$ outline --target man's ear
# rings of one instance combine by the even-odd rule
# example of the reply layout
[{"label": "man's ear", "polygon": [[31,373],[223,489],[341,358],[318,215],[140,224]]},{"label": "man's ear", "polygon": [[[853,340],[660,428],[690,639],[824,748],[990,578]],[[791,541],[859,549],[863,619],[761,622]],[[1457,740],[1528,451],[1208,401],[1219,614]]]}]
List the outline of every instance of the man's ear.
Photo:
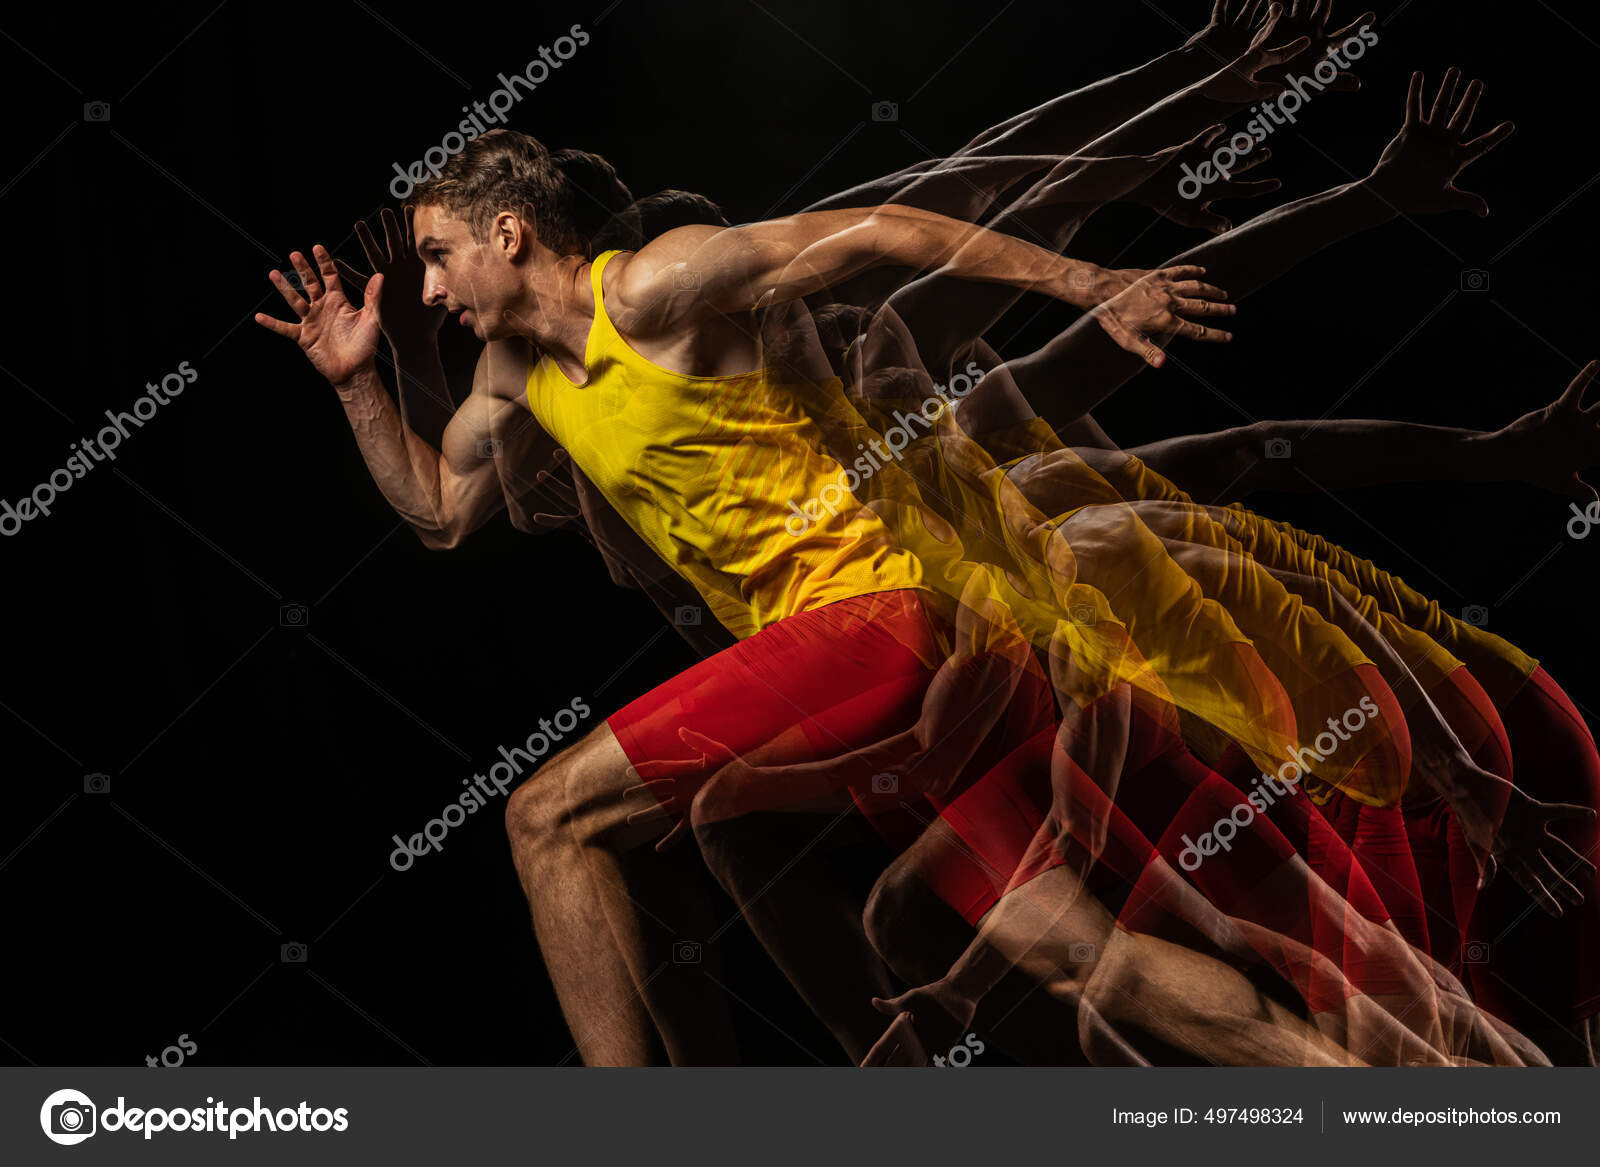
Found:
[{"label": "man's ear", "polygon": [[512,260],[528,257],[536,240],[533,225],[531,206],[525,205],[521,215],[508,210],[500,211],[495,218],[492,233],[492,238],[496,246]]}]

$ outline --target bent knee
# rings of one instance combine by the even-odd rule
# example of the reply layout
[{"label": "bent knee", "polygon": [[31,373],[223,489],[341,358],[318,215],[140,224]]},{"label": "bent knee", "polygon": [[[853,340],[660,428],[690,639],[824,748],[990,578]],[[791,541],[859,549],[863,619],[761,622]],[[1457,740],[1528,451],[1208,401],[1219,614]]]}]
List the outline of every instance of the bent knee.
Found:
[{"label": "bent knee", "polygon": [[535,840],[546,836],[564,821],[566,808],[565,785],[556,769],[556,762],[552,759],[510,793],[505,810],[506,833],[514,842]]},{"label": "bent knee", "polygon": [[545,762],[509,796],[505,815],[508,833],[514,838],[542,837],[557,828],[574,824],[599,803],[612,799],[619,801],[630,769],[608,727],[602,724],[582,739]]}]

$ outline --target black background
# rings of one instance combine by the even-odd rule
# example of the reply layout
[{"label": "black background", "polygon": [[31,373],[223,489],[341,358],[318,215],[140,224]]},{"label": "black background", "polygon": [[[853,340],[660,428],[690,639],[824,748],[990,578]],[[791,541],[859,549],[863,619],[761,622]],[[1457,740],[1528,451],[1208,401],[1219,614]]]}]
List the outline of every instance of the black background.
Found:
[{"label": "black background", "polygon": [[[640,0],[484,8],[254,5],[231,1],[100,13],[71,4],[12,9],[0,22],[10,144],[1,194],[12,316],[0,369],[7,417],[2,497],[22,497],[151,381],[190,361],[199,380],[0,550],[4,557],[0,918],[11,987],[0,1015],[0,1060],[15,1064],[137,1064],[188,1034],[202,1063],[548,1064],[572,1056],[507,853],[498,805],[483,810],[405,874],[390,869],[391,834],[419,831],[471,774],[576,696],[600,718],[693,660],[641,595],[616,590],[588,545],[564,533],[535,541],[498,520],[454,554],[427,553],[389,511],[360,463],[336,399],[293,348],[250,323],[257,309],[286,314],[264,273],[316,241],[359,263],[349,225],[385,204],[392,163],[415,160],[497,83],[578,22],[592,41],[515,109],[510,123],[548,143],[603,152],[640,195],[669,185],[705,191],[737,221],[760,218],[961,144],[989,123],[1174,47],[1204,21],[1203,0],[1091,4],[732,0],[663,6]],[[1479,121],[1517,120],[1518,135],[1464,178],[1494,212],[1399,222],[1331,249],[1245,305],[1234,345],[1180,354],[1221,396],[1176,367],[1139,378],[1096,415],[1123,445],[1261,418],[1319,416],[1353,388],[1339,413],[1493,428],[1552,398],[1591,355],[1597,155],[1591,126],[1600,18],[1579,3],[1483,6],[1415,0],[1380,10],[1380,44],[1361,61],[1362,93],[1321,96],[1272,142],[1285,200],[1364,174],[1400,121],[1407,72],[1458,64],[1489,83]],[[1252,501],[1374,558],[1451,609],[1487,605],[1490,627],[1536,654],[1583,707],[1600,708],[1589,578],[1597,545],[1566,538],[1566,501],[1519,486],[1417,485]],[[725,943],[755,1011],[735,1005],[752,1061],[841,1057],[734,930]],[[1198,238],[1134,208],[1111,208],[1079,234],[1073,253],[1105,263],[1153,266]],[[1038,345],[1070,316],[1030,300],[990,335],[1007,354]],[[467,368],[471,339],[446,323],[447,358]],[[898,123],[869,121],[876,100],[899,103]],[[1462,291],[1466,269],[1489,270],[1487,291]],[[85,102],[110,102],[109,122],[84,121]],[[309,944],[305,964],[281,962],[285,943]],[[85,774],[108,773],[110,793],[85,793]],[[283,606],[305,605],[305,623],[284,626]]]}]

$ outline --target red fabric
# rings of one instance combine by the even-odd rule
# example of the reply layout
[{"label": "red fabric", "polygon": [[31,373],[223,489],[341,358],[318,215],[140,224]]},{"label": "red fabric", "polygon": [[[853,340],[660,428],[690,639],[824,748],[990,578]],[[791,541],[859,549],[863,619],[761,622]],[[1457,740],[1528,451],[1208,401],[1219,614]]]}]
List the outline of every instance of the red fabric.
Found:
[{"label": "red fabric", "polygon": [[[1585,894],[1583,905],[1567,907],[1562,917],[1550,917],[1537,907],[1509,875],[1502,871],[1479,896],[1466,946],[1472,989],[1479,1002],[1520,1029],[1564,1026],[1600,1012],[1600,881],[1579,870],[1568,876]],[[1574,803],[1592,808],[1600,806],[1600,754],[1582,714],[1541,667],[1499,711],[1510,741],[1516,787],[1540,801]],[[1557,834],[1593,862],[1600,863],[1600,841],[1595,823],[1569,820],[1554,827]]]},{"label": "red fabric", "polygon": [[[1208,922],[1172,893],[1171,876],[1178,871],[1225,915],[1250,926],[1247,938],[1259,957],[1295,986],[1314,1011],[1334,1009],[1352,993],[1382,994],[1414,989],[1404,958],[1390,942],[1371,943],[1369,924],[1383,926],[1392,916],[1352,850],[1297,788],[1260,786],[1253,772],[1232,783],[1197,760],[1169,728],[1134,706],[1131,731],[1143,757],[1121,775],[1114,802],[1083,770],[1059,752],[1053,729],[1036,735],[940,811],[962,844],[918,872],[932,890],[974,924],[999,898],[1050,867],[1083,858],[1092,842],[1088,824],[1102,819],[1109,829],[1096,871],[1115,876],[1125,896],[1118,923],[1127,929],[1158,934],[1205,931]],[[1188,846],[1232,817],[1225,848],[1183,865]],[[1267,807],[1264,814],[1247,800],[1252,791]],[[1420,915],[1414,891],[1408,909]]]},{"label": "red fabric", "polygon": [[[685,816],[704,791],[699,813],[714,819],[851,797],[892,845],[908,846],[935,812],[922,798],[921,782],[939,782],[958,790],[1054,720],[1054,699],[1047,679],[1025,644],[1009,659],[990,653],[967,660],[956,669],[943,709],[962,722],[989,689],[1007,679],[1016,687],[959,775],[937,771],[941,750],[963,727],[940,727],[929,754],[933,762],[910,774],[903,764],[918,754],[910,729],[928,726],[926,699],[951,650],[951,630],[944,618],[925,609],[922,593],[900,590],[845,599],[784,619],[677,676],[609,717],[607,721],[641,780],[659,782],[658,798],[670,790],[673,813]],[[713,758],[684,740],[684,730],[710,740],[718,748]],[[722,763],[735,756],[761,771],[732,777]],[[891,788],[875,789],[879,777],[895,779]]]}]

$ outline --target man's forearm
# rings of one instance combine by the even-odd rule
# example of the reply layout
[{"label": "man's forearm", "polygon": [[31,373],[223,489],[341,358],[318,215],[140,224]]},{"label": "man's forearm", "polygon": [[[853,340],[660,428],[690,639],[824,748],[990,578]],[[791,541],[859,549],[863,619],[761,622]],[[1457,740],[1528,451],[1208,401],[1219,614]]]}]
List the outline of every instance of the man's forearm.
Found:
[{"label": "man's forearm", "polygon": [[1491,481],[1502,477],[1502,461],[1486,456],[1492,435],[1479,431],[1370,419],[1264,421],[1215,433],[1174,437],[1133,449],[1129,452],[1203,502],[1238,500],[1258,489],[1299,493],[1411,481]]},{"label": "man's forearm", "polygon": [[[1192,45],[1162,55],[1138,67],[1067,93],[986,129],[949,158],[930,159],[824,199],[806,208],[812,210],[902,202],[958,217],[974,217],[1008,185],[1030,173],[1039,173],[1066,155],[1083,152],[1084,147],[1212,73],[1223,63]],[[1180,110],[1184,115],[1205,116],[1193,101]],[[1037,165],[1024,164],[1031,156]]]},{"label": "man's forearm", "polygon": [[[1394,218],[1397,212],[1361,180],[1279,207],[1168,260],[1169,265],[1196,264],[1206,268],[1206,280],[1227,289],[1232,299],[1238,302],[1329,245]],[[1058,428],[1094,409],[1146,365],[1137,357],[1116,347],[1088,320],[1080,320],[1039,350],[1006,363],[1017,384],[1041,415]]]},{"label": "man's forearm", "polygon": [[1012,156],[1008,155],[950,159],[931,159],[828,197],[805,208],[808,212],[835,209],[876,206],[892,203],[915,207],[971,222],[1010,187],[1032,175],[1045,172],[1061,160],[1055,152],[1042,155]]},{"label": "man's forearm", "polygon": [[986,130],[957,153],[957,157],[976,154],[1078,153],[1085,146],[1155,104],[1211,74],[1225,62],[1194,46],[1184,46],[1157,57],[1142,65],[1067,93]]},{"label": "man's forearm", "polygon": [[1360,232],[1380,226],[1399,214],[1364,181],[1355,181],[1275,208],[1216,238],[1205,241],[1170,262],[1177,264],[1201,264],[1207,268],[1207,278],[1228,288],[1235,300],[1243,299],[1326,247]]},{"label": "man's forearm", "polygon": [[446,534],[442,516],[439,452],[407,428],[374,366],[369,365],[350,380],[334,386],[362,456],[376,484],[394,510],[421,535],[426,543],[436,540]]},{"label": "man's forearm", "polygon": [[1111,273],[1090,262],[1073,259],[1012,235],[959,222],[943,216],[906,211],[916,217],[914,238],[902,240],[883,257],[889,262],[931,271],[932,275],[985,283],[1004,284],[1021,290],[1039,292],[1086,309],[1098,305],[1113,292]]}]

